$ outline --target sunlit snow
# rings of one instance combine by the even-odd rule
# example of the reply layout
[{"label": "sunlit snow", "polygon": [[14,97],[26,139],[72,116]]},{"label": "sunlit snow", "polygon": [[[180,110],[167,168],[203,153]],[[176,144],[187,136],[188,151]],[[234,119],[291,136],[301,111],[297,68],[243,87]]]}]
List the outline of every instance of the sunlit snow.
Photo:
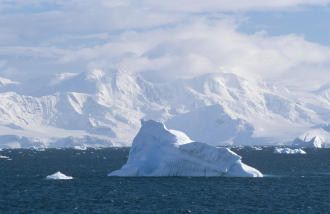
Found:
[{"label": "sunlit snow", "polygon": [[0,119],[0,148],[27,148],[34,146],[39,148],[84,146],[89,147],[129,146],[141,127],[140,119],[150,119],[161,121],[169,128],[185,132],[192,140],[206,142],[214,146],[227,145],[251,145],[280,144],[291,145],[292,141],[303,133],[310,131],[319,124],[327,124],[330,119],[327,115],[330,108],[329,90],[326,86],[314,93],[294,94],[284,87],[258,77],[247,78],[231,73],[218,72],[204,75],[190,79],[178,80],[166,83],[149,83],[138,74],[125,71],[117,71],[105,72],[98,70],[76,74],[60,74],[31,79],[24,83],[11,84],[10,88],[0,88],[0,108],[4,111]]}]

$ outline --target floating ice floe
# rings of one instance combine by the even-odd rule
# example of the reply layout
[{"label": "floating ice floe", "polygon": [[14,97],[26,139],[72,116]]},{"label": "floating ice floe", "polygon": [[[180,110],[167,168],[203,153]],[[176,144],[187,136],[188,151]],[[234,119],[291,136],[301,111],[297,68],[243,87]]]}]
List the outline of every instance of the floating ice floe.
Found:
[{"label": "floating ice floe", "polygon": [[83,146],[75,146],[74,149],[79,150],[87,150],[87,148],[84,144]]},{"label": "floating ice floe", "polygon": [[35,150],[39,149],[35,146],[33,146],[28,148],[31,150]]},{"label": "floating ice floe", "polygon": [[121,169],[108,174],[108,176],[216,176],[239,177],[262,177],[263,175],[257,170],[241,162],[241,157],[227,148],[217,148],[208,144],[199,142],[194,142],[185,134],[179,131],[167,129],[164,124],[152,120],[146,121],[142,120],[142,126],[138,134],[134,139],[129,155],[127,163]]},{"label": "floating ice floe", "polygon": [[53,174],[46,177],[46,179],[56,179],[54,180],[62,179],[66,179],[64,180],[69,179],[73,179],[73,177],[69,176],[67,176],[61,173],[61,172],[57,172]]},{"label": "floating ice floe", "polygon": [[274,150],[274,153],[283,154],[306,154],[306,152],[299,148],[300,149],[296,149],[282,148],[278,148]]},{"label": "floating ice floe", "polygon": [[45,149],[36,147],[34,146],[30,147],[29,149],[37,151],[45,151]]}]

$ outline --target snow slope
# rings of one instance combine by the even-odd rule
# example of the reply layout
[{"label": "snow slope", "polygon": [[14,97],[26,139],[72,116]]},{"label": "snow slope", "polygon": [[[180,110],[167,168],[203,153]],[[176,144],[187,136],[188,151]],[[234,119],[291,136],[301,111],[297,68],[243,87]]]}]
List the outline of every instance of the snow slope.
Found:
[{"label": "snow slope", "polygon": [[152,120],[146,121],[142,120],[142,126],[138,134],[134,139],[129,155],[127,163],[119,170],[112,172],[107,176],[216,176],[239,177],[262,177],[262,174],[257,170],[248,166],[241,162],[241,157],[237,155],[233,152],[226,148],[218,148],[204,143],[191,141],[188,136],[181,132],[174,130],[168,130],[164,124]]},{"label": "snow slope", "polygon": [[104,72],[99,70],[77,74],[59,74],[29,79],[19,83],[9,80],[4,80],[5,87],[0,87],[0,130],[1,136],[0,147],[29,147],[34,145],[38,147],[79,146],[130,146],[134,137],[140,129],[140,119],[151,119],[163,122],[167,127],[184,132],[193,140],[206,142],[213,145],[242,145],[289,144],[302,133],[309,131],[317,124],[328,124],[330,120],[330,102],[325,92],[327,87],[322,91],[297,95],[291,93],[285,88],[268,81],[258,78],[244,78],[232,73],[213,73],[186,80],[181,79],[166,83],[149,83],[138,74],[121,71]]}]

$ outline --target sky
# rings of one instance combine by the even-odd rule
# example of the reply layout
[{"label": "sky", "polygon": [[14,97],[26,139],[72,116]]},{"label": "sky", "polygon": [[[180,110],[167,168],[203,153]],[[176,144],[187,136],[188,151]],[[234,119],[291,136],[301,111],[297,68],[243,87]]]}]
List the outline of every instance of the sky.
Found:
[{"label": "sky", "polygon": [[330,82],[330,0],[249,0],[217,0],[170,0],[164,1],[146,0],[21,0],[0,0],[0,76],[14,80],[30,77],[58,73],[78,73],[96,69],[107,71],[121,69],[133,72],[138,72],[150,82],[163,82],[181,78],[190,78],[212,72],[232,72],[243,76],[256,75],[273,80],[293,89],[315,90],[322,85]]}]

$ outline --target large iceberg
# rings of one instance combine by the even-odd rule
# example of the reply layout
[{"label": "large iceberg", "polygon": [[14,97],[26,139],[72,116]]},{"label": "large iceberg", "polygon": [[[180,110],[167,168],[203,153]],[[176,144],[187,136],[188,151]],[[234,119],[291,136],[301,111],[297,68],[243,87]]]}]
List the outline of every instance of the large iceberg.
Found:
[{"label": "large iceberg", "polygon": [[306,154],[306,152],[299,148],[300,149],[296,149],[282,148],[278,148],[274,150],[274,153],[283,154]]},{"label": "large iceberg", "polygon": [[64,174],[60,172],[57,172],[53,174],[46,177],[46,179],[62,180],[73,179],[73,177],[64,175]]},{"label": "large iceberg", "polygon": [[152,120],[146,121],[142,120],[142,126],[138,134],[134,139],[129,155],[127,163],[121,169],[108,174],[108,176],[217,176],[240,177],[262,177],[263,175],[257,170],[241,162],[241,157],[230,150],[226,148],[217,148],[208,144],[200,142],[194,142],[185,134],[179,131],[167,129],[164,124]]}]

